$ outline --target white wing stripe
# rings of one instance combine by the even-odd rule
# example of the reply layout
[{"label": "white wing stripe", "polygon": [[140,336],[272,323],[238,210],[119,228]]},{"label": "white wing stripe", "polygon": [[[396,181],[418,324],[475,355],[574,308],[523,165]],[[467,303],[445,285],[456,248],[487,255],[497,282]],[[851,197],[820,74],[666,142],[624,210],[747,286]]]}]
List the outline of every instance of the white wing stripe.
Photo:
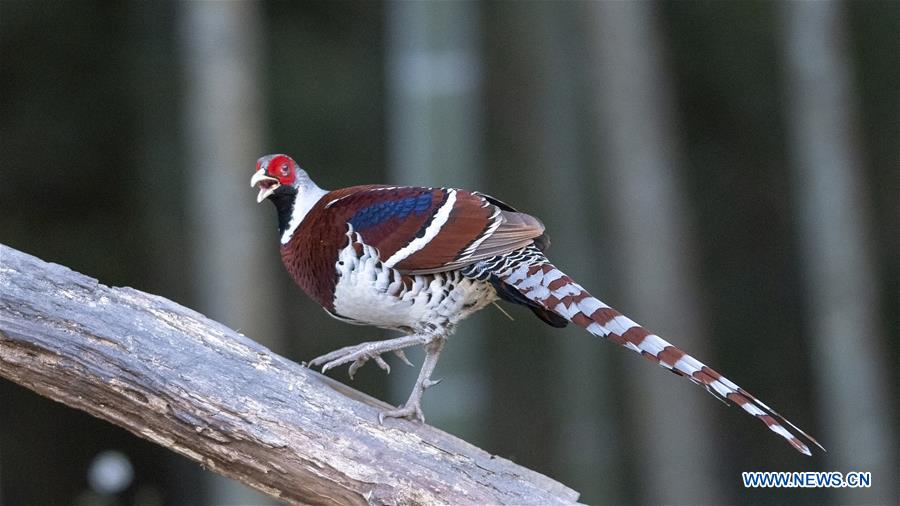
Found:
[{"label": "white wing stripe", "polygon": [[489,237],[503,224],[503,220],[500,216],[501,211],[498,207],[493,215],[489,219],[492,221],[487,230],[468,247],[460,256],[460,260],[464,260],[472,256],[477,248]]},{"label": "white wing stripe", "polygon": [[404,247],[393,254],[384,264],[388,267],[392,267],[423,248],[438,235],[441,229],[447,222],[449,218],[456,201],[456,190],[450,189],[445,203],[436,212],[431,223],[427,227],[423,236],[416,238]]}]

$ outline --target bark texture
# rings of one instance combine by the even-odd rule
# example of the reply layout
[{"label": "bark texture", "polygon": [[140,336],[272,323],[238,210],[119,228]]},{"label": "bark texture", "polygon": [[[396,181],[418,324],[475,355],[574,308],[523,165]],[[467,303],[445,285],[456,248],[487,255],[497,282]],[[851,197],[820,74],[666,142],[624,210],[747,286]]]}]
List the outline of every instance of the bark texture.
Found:
[{"label": "bark texture", "polygon": [[578,493],[544,476],[486,452],[430,426],[399,420],[387,420],[379,426],[376,415],[384,404],[277,355],[243,335],[171,301],[130,288],[111,288],[69,269],[0,245],[0,375],[50,398],[99,417],[190,458],[211,469],[289,503],[342,504],[568,504],[577,501]]}]

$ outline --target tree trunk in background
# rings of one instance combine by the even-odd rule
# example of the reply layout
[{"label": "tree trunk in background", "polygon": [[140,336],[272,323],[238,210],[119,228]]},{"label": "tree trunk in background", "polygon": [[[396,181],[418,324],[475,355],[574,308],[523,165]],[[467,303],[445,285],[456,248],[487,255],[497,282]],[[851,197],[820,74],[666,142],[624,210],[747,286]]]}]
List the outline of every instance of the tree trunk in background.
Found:
[{"label": "tree trunk in background", "polygon": [[788,130],[798,209],[800,242],[809,300],[814,370],[821,394],[821,416],[831,468],[842,471],[871,471],[875,485],[869,489],[842,489],[837,491],[838,503],[891,503],[897,499],[898,467],[894,460],[895,442],[889,429],[896,424],[890,412],[892,393],[889,388],[882,329],[879,320],[878,305],[868,230],[867,203],[863,191],[863,174],[857,141],[857,106],[848,55],[842,4],[835,2],[789,2],[780,5],[783,27]]},{"label": "tree trunk in background", "polygon": [[[258,2],[187,2],[180,5],[180,39],[186,76],[183,108],[185,133],[188,211],[193,252],[192,278],[196,306],[209,316],[227,324],[277,352],[277,322],[274,274],[279,264],[275,234],[271,232],[271,216],[257,208],[249,180],[262,145],[264,124],[261,98],[262,22]],[[207,484],[208,498],[212,504],[270,503],[268,499],[230,480],[210,475]]]},{"label": "tree trunk in background", "polygon": [[[623,303],[619,309],[702,360],[708,358],[690,239],[692,230],[677,175],[679,160],[673,112],[653,3],[642,2],[599,2],[589,4],[591,33],[595,36],[591,46],[595,54],[597,123],[603,137],[598,144],[598,156],[608,167],[597,189],[608,198],[614,232],[606,242],[621,255]],[[641,502],[654,504],[669,503],[717,504],[723,502],[713,468],[716,434],[710,417],[718,405],[711,399],[698,394],[689,382],[664,374],[629,356],[625,368],[625,398],[630,400],[629,426],[635,428],[636,450],[635,470],[640,470]]]},{"label": "tree trunk in background", "polygon": [[[386,17],[387,40],[386,73],[388,88],[387,122],[388,130],[388,172],[391,183],[402,185],[446,186],[476,189],[480,187],[482,166],[481,60],[479,4],[472,2],[388,2]],[[450,341],[439,361],[437,376],[446,379],[431,395],[425,395],[423,408],[428,421],[470,440],[482,441],[482,422],[487,406],[483,324],[476,318],[465,322]],[[400,366],[394,368],[389,378],[390,402],[399,403],[405,401],[415,380],[418,368]],[[433,397],[440,397],[439,402],[430,402]]]},{"label": "tree trunk in background", "polygon": [[[180,130],[172,128],[173,120],[179,120],[178,104],[171,103],[178,86],[171,77],[179,68],[179,62],[171,59],[176,42],[159,34],[170,34],[174,28],[173,15],[177,7],[173,4],[134,2],[129,12],[128,41],[135,56],[128,59],[130,74],[130,86],[136,97],[131,103],[137,127],[133,157],[134,190],[135,204],[140,213],[139,233],[140,247],[133,260],[143,271],[142,287],[152,293],[158,293],[174,300],[187,301],[192,284],[188,274],[191,270],[188,260],[190,244],[186,235],[189,228],[185,222],[185,190],[189,177],[179,156]],[[196,465],[180,457],[168,456],[145,475],[198,476],[193,480],[169,480],[165,499],[175,504],[202,504],[203,492],[197,485],[209,474],[198,470]],[[141,456],[128,453],[135,463],[141,462]],[[134,486],[143,486],[138,474]]]},{"label": "tree trunk in background", "polygon": [[[601,246],[592,231],[600,204],[593,186],[584,184],[591,176],[587,164],[581,126],[584,119],[581,105],[585,99],[578,74],[585,68],[583,37],[573,36],[570,28],[578,24],[579,9],[561,9],[553,3],[536,2],[527,4],[492,5],[497,12],[493,30],[517,44],[503,44],[501,39],[494,42],[492,60],[504,62],[494,70],[496,81],[504,87],[504,95],[495,97],[494,143],[502,153],[492,170],[497,172],[497,197],[543,220],[552,243],[547,255],[556,265],[588,289],[601,294],[606,263]],[[547,390],[551,412],[547,413],[546,450],[536,441],[531,446],[549,455],[552,475],[565,477],[568,484],[583,494],[581,501],[594,504],[622,504],[622,455],[613,398],[616,394],[609,368],[612,348],[575,325],[563,331],[544,324],[522,308],[512,308],[516,321],[507,328],[537,336],[546,354],[537,361],[547,361],[551,375],[539,375],[528,383],[517,381],[513,391],[499,390],[496,395],[521,397],[526,410],[533,401],[527,397],[530,388]],[[501,359],[531,354],[537,350],[500,350]],[[520,440],[527,440],[528,430],[519,428]]]},{"label": "tree trunk in background", "polygon": [[141,215],[140,230],[140,257],[134,260],[140,263],[147,279],[144,288],[177,300],[184,300],[191,283],[186,279],[191,267],[185,263],[184,188],[190,178],[180,163],[178,130],[171,128],[177,105],[172,103],[172,95],[178,88],[172,80],[159,78],[178,71],[178,62],[171,59],[174,42],[159,35],[173,29],[170,18],[176,7],[167,5],[165,9],[151,2],[137,2],[132,5],[127,29],[129,48],[137,56],[129,60],[129,85],[136,97],[132,105],[137,126],[136,146],[133,151],[134,177],[132,194],[137,198],[135,204]]}]

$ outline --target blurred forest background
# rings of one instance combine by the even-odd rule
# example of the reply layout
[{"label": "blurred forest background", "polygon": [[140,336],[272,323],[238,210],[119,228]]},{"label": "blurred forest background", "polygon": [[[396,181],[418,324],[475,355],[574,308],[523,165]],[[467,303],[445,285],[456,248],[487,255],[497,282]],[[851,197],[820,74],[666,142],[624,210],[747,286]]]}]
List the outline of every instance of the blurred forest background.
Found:
[{"label": "blurred forest background", "polygon": [[[274,212],[269,204],[257,206],[248,182],[258,155],[288,152],[326,189],[364,183],[427,184],[480,189],[543,219],[553,240],[549,257],[599,297],[719,370],[820,440],[829,451],[805,458],[736,407],[726,408],[698,388],[576,328],[554,329],[513,307],[513,323],[492,308],[470,319],[450,341],[437,373],[446,380],[423,401],[429,422],[485,449],[563,481],[593,504],[896,503],[898,496],[898,369],[900,330],[900,1],[820,2],[74,2],[1,0],[0,10],[0,242],[116,285],[129,285],[194,307],[297,361],[380,335],[378,330],[348,326],[331,319],[294,286],[280,265]],[[266,504],[267,500],[112,426],[0,380],[0,503],[105,505]],[[872,489],[746,490],[740,483],[740,471],[872,471]],[[359,372],[352,386],[396,404],[406,399],[415,371],[397,366],[389,377],[371,365]],[[345,367],[330,374],[346,382]]]}]

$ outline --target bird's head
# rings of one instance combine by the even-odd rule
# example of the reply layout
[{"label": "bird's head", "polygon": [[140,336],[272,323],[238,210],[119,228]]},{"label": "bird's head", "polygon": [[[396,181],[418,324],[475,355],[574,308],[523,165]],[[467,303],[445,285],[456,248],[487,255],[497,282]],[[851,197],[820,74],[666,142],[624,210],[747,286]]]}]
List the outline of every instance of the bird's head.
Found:
[{"label": "bird's head", "polygon": [[290,194],[295,195],[300,192],[302,184],[309,181],[308,176],[291,157],[283,154],[270,154],[257,159],[256,170],[250,181],[251,187],[259,187],[259,192],[257,198],[258,203],[274,195]]},{"label": "bird's head", "polygon": [[282,235],[282,242],[286,243],[312,206],[327,192],[318,187],[290,156],[282,154],[269,154],[258,159],[255,172],[251,178],[251,187],[259,187],[257,198],[258,203],[268,199],[274,203],[278,213],[279,229]]}]

